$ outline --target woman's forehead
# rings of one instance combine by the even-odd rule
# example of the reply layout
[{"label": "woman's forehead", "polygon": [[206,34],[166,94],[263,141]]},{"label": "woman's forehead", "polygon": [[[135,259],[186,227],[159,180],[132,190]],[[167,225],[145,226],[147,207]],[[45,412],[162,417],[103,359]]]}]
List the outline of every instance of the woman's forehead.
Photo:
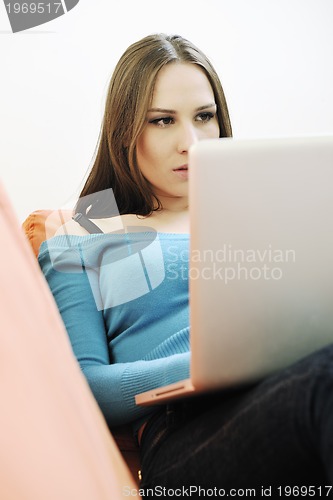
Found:
[{"label": "woman's forehead", "polygon": [[178,104],[184,99],[202,100],[206,100],[214,102],[214,92],[204,70],[197,65],[189,63],[172,63],[163,67],[158,74],[155,84],[150,108],[161,108],[165,107],[168,109],[173,103]]}]

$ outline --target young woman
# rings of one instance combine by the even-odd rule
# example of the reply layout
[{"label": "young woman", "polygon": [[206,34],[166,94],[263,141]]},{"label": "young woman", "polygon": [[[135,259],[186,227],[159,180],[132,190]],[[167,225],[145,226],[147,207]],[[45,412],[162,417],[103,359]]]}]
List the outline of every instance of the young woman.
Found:
[{"label": "young woman", "polygon": [[[76,208],[76,217],[60,230],[58,235],[42,245],[39,260],[62,315],[76,356],[109,425],[131,422],[141,447],[143,487],[184,488],[188,487],[223,488],[232,495],[231,488],[258,487],[257,494],[262,494],[261,487],[299,486],[320,488],[333,483],[333,350],[330,346],[259,384],[239,390],[200,397],[157,408],[139,408],[133,398],[139,393],[189,376],[188,281],[181,270],[189,244],[188,209],[188,155],[190,146],[200,139],[232,136],[227,106],[219,78],[205,55],[190,42],[180,37],[159,34],[146,37],[129,47],[116,66],[108,91],[104,119],[95,161]],[[282,490],[276,489],[274,494],[284,496]]]}]

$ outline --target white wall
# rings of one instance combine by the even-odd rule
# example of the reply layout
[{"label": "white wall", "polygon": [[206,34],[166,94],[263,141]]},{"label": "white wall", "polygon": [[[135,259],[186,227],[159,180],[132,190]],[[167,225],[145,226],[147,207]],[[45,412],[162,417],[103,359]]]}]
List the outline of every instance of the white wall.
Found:
[{"label": "white wall", "polygon": [[235,137],[333,134],[333,65],[332,61],[333,33],[332,27],[333,11],[333,0],[170,0],[163,2],[152,0],[80,0],[79,4],[66,15],[42,26],[12,35],[3,3],[0,3],[0,58],[1,64],[0,91],[0,172],[21,222],[31,211],[40,208],[52,208],[65,205],[75,196],[89,167],[99,133],[106,87],[116,61],[129,44],[150,33],[160,31],[180,34],[190,39],[206,52],[213,62],[221,77],[229,104]]}]

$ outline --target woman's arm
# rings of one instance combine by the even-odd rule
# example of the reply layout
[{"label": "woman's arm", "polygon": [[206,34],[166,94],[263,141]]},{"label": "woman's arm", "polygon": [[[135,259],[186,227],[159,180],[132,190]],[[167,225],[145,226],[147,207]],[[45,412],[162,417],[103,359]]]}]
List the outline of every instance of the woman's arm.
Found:
[{"label": "woman's arm", "polygon": [[147,361],[143,360],[125,363],[110,364],[110,360],[105,325],[102,311],[97,309],[86,270],[77,262],[55,268],[51,261],[49,252],[44,248],[39,257],[39,263],[54,296],[71,341],[74,353],[97,401],[109,425],[124,424],[151,412],[151,409],[143,408],[136,406],[134,397],[138,393],[160,386],[175,382],[189,376],[189,352],[182,353]]}]

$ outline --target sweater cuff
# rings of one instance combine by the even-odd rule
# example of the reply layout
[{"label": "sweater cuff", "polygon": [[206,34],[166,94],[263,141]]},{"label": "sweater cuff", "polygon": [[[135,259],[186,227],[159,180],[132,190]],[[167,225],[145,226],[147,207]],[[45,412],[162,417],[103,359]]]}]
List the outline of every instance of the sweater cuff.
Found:
[{"label": "sweater cuff", "polygon": [[[121,384],[121,389],[124,401],[138,411],[134,411],[137,415],[142,414],[142,408],[136,405],[133,392],[133,387],[136,387],[136,394],[167,385],[171,384],[184,379],[189,378],[190,366],[190,352],[185,352],[187,353],[175,354],[165,359],[160,369],[155,371],[154,376],[148,375],[144,369],[139,374],[136,369],[134,372],[129,368],[124,371]],[[144,368],[145,361],[142,361],[143,365],[142,368]]]}]

